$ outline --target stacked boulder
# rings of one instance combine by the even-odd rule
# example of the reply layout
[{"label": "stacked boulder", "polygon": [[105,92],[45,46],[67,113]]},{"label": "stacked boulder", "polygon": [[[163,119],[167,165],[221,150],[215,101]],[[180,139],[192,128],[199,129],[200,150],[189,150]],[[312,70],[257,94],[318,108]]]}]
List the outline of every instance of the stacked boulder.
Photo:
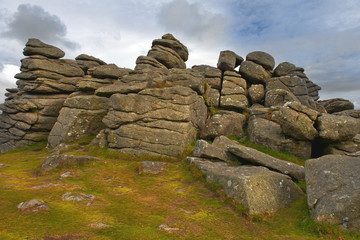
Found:
[{"label": "stacked boulder", "polygon": [[[80,139],[86,136],[97,135],[105,126],[102,121],[104,117],[108,112],[109,104],[109,98],[95,95],[95,91],[99,88],[102,88],[112,84],[119,78],[127,74],[132,70],[118,67],[114,64],[99,64],[99,60],[93,57],[85,57],[90,60],[79,62],[84,66],[88,67],[96,64],[100,65],[86,69],[88,75],[85,75],[76,85],[78,91],[73,93],[66,99],[55,124],[50,133],[48,139],[48,146],[52,148],[60,144]],[[91,63],[90,59],[94,59],[94,63]],[[81,59],[85,58],[82,53]]]},{"label": "stacked boulder", "polygon": [[0,116],[0,153],[13,149],[33,144],[37,142],[46,140],[50,131],[55,123],[65,100],[70,93],[76,91],[76,85],[84,74],[83,70],[72,60],[63,60],[59,59],[66,54],[58,48],[44,43],[36,39],[29,39],[24,50],[24,55],[29,57],[21,60],[21,73],[16,75],[18,88],[14,89],[8,89],[7,98],[0,108],[3,112]]}]

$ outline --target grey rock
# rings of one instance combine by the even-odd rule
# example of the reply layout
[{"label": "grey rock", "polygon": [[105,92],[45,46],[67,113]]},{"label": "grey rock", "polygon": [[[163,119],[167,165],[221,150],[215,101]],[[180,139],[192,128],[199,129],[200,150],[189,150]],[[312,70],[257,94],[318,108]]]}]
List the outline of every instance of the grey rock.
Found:
[{"label": "grey rock", "polygon": [[219,111],[208,119],[205,124],[204,128],[202,128],[200,133],[200,137],[204,139],[213,139],[218,136],[224,135],[225,136],[233,135],[239,137],[243,137],[244,133],[244,128],[246,121],[245,115],[231,111],[227,111],[221,110],[223,111]]},{"label": "grey rock", "polygon": [[275,61],[273,57],[269,54],[265,52],[259,51],[255,51],[250,53],[246,56],[246,60],[249,61],[251,61],[258,64],[262,66],[267,70],[271,70],[273,69],[275,65]]},{"label": "grey rock", "polygon": [[168,70],[166,66],[161,63],[154,58],[149,56],[139,56],[136,61],[136,65],[135,70],[140,70],[149,69],[155,71],[161,71],[165,72]]},{"label": "grey rock", "polygon": [[80,77],[84,75],[84,73],[82,69],[77,65],[75,61],[71,60],[59,60],[43,58],[31,57],[20,60],[22,61],[21,62],[21,69],[33,71],[37,70],[41,70],[45,71],[54,72],[61,75],[68,77]]},{"label": "grey rock", "polygon": [[188,161],[196,166],[200,170],[206,174],[206,179],[208,182],[217,183],[223,187],[226,194],[234,199],[234,200],[248,208],[250,214],[255,214],[272,213],[282,208],[284,208],[304,195],[298,186],[286,175],[271,171],[264,167],[248,166],[230,166],[223,162],[214,162],[192,158],[188,158]]},{"label": "grey rock", "polygon": [[144,161],[140,163],[139,170],[139,174],[143,173],[147,173],[158,174],[163,171],[165,170],[166,163],[164,162],[146,161]]},{"label": "grey rock", "polygon": [[360,169],[360,157],[354,157],[338,155],[327,155],[319,158],[306,161],[305,168],[308,204],[312,218],[317,222],[341,225],[345,222],[348,222],[350,229],[360,231],[360,205],[358,196],[360,195],[360,177],[357,170]]},{"label": "grey rock", "polygon": [[34,212],[45,211],[49,211],[50,209],[49,207],[44,201],[36,199],[32,199],[32,200],[24,202],[19,203],[17,207],[20,210],[26,212]]},{"label": "grey rock", "polygon": [[295,65],[288,62],[282,62],[284,63],[280,63],[274,70],[274,76],[284,76],[289,74],[293,72],[297,69]]},{"label": "grey rock", "polygon": [[75,58],[76,62],[83,70],[86,74],[88,69],[102,65],[106,65],[106,63],[100,59],[95,57],[84,54],[81,54]]},{"label": "grey rock", "polygon": [[222,81],[222,72],[220,69],[206,65],[194,65],[192,68],[192,70],[198,71],[200,74],[204,76],[207,83],[211,88],[215,89],[220,90]]},{"label": "grey rock", "polygon": [[236,160],[236,158],[232,156],[233,155],[227,153],[227,149],[225,148],[219,147],[219,145],[215,144],[210,144],[204,140],[197,140],[193,153],[194,158],[195,157],[211,159],[219,160],[227,162],[230,162]]},{"label": "grey rock", "polygon": [[54,155],[47,157],[41,167],[42,170],[46,171],[59,167],[64,167],[78,165],[96,161],[100,161],[100,159],[95,157],[87,156],[67,155],[63,154],[65,155]]},{"label": "grey rock", "polygon": [[299,102],[298,98],[292,93],[289,91],[282,89],[271,89],[273,90],[266,91],[265,98],[265,106],[269,107],[274,106],[283,106],[285,103],[290,102]]},{"label": "grey rock", "polygon": [[[318,132],[314,126],[316,118],[314,120],[310,118],[305,114],[301,112],[296,111],[285,105],[285,107],[281,107],[278,116],[277,120],[279,121],[281,128],[284,134],[298,140],[305,140],[312,141],[318,136]],[[302,108],[306,108],[305,106]]]},{"label": "grey rock", "polygon": [[264,85],[260,84],[253,84],[249,87],[248,91],[250,99],[253,104],[256,103],[262,103],[264,101],[265,95],[265,89]]},{"label": "grey rock", "polygon": [[251,148],[243,146],[239,144],[236,146],[232,146],[227,149],[236,156],[242,161],[256,165],[263,166],[275,171],[282,173],[291,177],[298,180],[305,180],[305,172],[304,167],[290,162],[278,159],[266,154]]},{"label": "grey rock", "polygon": [[241,77],[241,75],[235,72],[227,71],[225,71],[224,74],[222,87],[221,91],[220,102],[220,106],[225,108],[234,109],[238,109],[242,110],[248,107],[249,102],[246,96],[247,94],[247,85],[246,80]]},{"label": "grey rock", "polygon": [[344,110],[340,112],[333,113],[334,115],[349,116],[355,118],[360,119],[360,110]]},{"label": "grey rock", "polygon": [[56,59],[61,58],[65,56],[65,52],[58,48],[48,44],[46,44],[39,40],[38,39],[30,38],[26,44],[23,53],[25,56],[40,55],[50,58],[52,58]]},{"label": "grey rock", "polygon": [[134,155],[155,155],[180,156],[185,150],[188,145],[195,139],[197,131],[205,126],[205,121],[207,117],[207,109],[203,98],[190,88],[179,86],[174,87],[156,88],[146,89],[136,94],[113,94],[110,99],[112,108],[103,120],[108,128],[106,132],[109,148],[119,150]]},{"label": "grey rock", "polygon": [[195,91],[200,95],[204,95],[205,85],[205,78],[200,74],[196,71],[189,69],[177,69],[175,68],[170,70],[168,74],[165,78],[164,80],[164,84],[170,86],[180,86],[189,87]]},{"label": "grey rock", "polygon": [[65,201],[88,201],[92,202],[96,197],[95,196],[91,194],[79,193],[66,192],[66,193],[62,195],[62,200]]},{"label": "grey rock", "polygon": [[319,135],[322,139],[335,142],[338,141],[343,141],[352,139],[354,136],[360,132],[360,120],[347,116],[340,116],[328,114],[323,113],[317,120],[317,130],[319,131]]},{"label": "grey rock", "polygon": [[104,223],[93,223],[88,226],[92,228],[99,229],[110,228],[111,226],[111,225]]},{"label": "grey rock", "polygon": [[76,85],[77,89],[84,92],[94,92],[99,88],[107,86],[113,83],[115,81],[112,79],[103,79],[88,77],[83,77]]},{"label": "grey rock", "polygon": [[248,134],[251,142],[268,147],[269,148],[278,151],[283,151],[288,152],[294,155],[302,158],[307,159],[311,157],[312,149],[312,144],[307,141],[297,141],[293,139],[285,137],[281,129],[280,125],[276,123],[266,119],[255,117],[251,117],[248,124]]},{"label": "grey rock", "polygon": [[171,232],[170,233],[174,231],[179,231],[180,229],[176,227],[171,227],[166,224],[162,224],[156,229],[161,230],[163,230],[167,232]]},{"label": "grey rock", "polygon": [[354,104],[352,103],[348,100],[340,98],[333,98],[335,99],[330,99],[326,100],[318,101],[319,104],[324,107],[329,114],[343,111],[348,110],[354,110]]},{"label": "grey rock", "polygon": [[159,45],[156,45],[152,47],[147,56],[151,57],[155,59],[159,62],[161,63],[169,69],[174,68],[186,69],[186,65],[184,61],[179,55],[178,53],[170,48]]},{"label": "grey rock", "polygon": [[260,65],[250,61],[245,61],[241,63],[239,71],[240,73],[244,78],[252,83],[261,83],[266,84],[267,81],[271,78],[271,74],[265,69]]},{"label": "grey rock", "polygon": [[95,67],[88,69],[88,73],[92,76],[96,78],[107,78],[118,79],[118,78],[128,74],[131,70],[132,69],[123,68],[119,68],[117,65],[113,64],[106,64],[108,65],[103,65]]},{"label": "grey rock", "polygon": [[208,86],[206,90],[204,98],[205,100],[206,105],[209,107],[217,107],[219,106],[220,98],[220,93],[218,89],[213,89],[212,87]]},{"label": "grey rock", "polygon": [[217,68],[218,68],[223,71],[232,71],[237,66],[236,64],[240,62],[240,63],[243,61],[239,61],[240,59],[240,57],[232,51],[228,50],[224,51],[221,51],[219,55],[218,63],[217,64]]},{"label": "grey rock", "polygon": [[184,45],[172,35],[170,34],[166,34],[162,36],[162,39],[157,39],[152,42],[152,47],[154,47],[156,45],[160,45],[171,49],[175,51],[182,59],[182,60],[186,62],[188,59],[188,55],[189,55],[187,47]]}]

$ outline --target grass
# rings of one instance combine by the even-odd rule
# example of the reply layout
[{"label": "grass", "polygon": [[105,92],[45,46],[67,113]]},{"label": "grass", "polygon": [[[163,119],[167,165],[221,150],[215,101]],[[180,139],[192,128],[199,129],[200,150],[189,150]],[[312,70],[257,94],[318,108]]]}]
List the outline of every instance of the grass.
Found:
[{"label": "grass", "polygon": [[[344,232],[337,227],[318,225],[311,220],[306,204],[306,197],[300,200],[287,209],[283,209],[273,215],[259,216],[248,216],[245,209],[226,196],[218,185],[207,184],[204,180],[204,175],[181,159],[150,157],[133,157],[117,152],[86,146],[91,138],[72,143],[72,146],[63,153],[95,156],[101,158],[102,161],[43,172],[39,170],[43,161],[50,153],[45,143],[16,150],[0,155],[0,162],[10,166],[0,169],[0,239],[147,239],[342,239],[359,239],[360,235]],[[50,212],[26,213],[17,210],[17,204],[34,198],[41,199],[49,205]],[[163,161],[167,163],[166,170],[158,175],[146,174],[138,175],[138,163],[144,160]],[[89,205],[85,202],[63,202],[61,196],[67,192],[79,192],[95,195],[96,199]],[[169,232],[157,229],[162,223],[180,230]],[[111,226],[107,228],[99,229],[90,226],[94,223],[104,223]],[[72,177],[59,180],[59,175],[70,170]],[[33,188],[46,183],[59,184],[44,188]],[[188,147],[188,153],[192,151],[194,145]]]}]

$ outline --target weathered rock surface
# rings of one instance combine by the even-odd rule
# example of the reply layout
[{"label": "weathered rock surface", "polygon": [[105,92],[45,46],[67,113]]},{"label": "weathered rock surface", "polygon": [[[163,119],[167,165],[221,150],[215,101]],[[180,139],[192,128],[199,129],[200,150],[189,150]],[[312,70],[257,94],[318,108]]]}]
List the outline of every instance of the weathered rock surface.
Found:
[{"label": "weathered rock surface", "polygon": [[213,139],[218,136],[224,135],[225,136],[233,135],[237,137],[244,137],[244,128],[246,121],[245,115],[231,111],[226,111],[222,110],[219,111],[208,119],[207,120],[205,126],[201,129],[200,133],[200,137],[204,139]]},{"label": "weathered rock surface", "polygon": [[93,201],[96,197],[95,196],[91,194],[79,193],[66,192],[66,193],[62,195],[62,200],[65,201],[76,201],[74,202],[83,201],[89,201],[89,203]]},{"label": "weathered rock surface", "polygon": [[192,70],[198,71],[205,79],[207,83],[211,88],[219,90],[221,89],[222,77],[222,72],[220,69],[206,65],[196,65],[192,67]]},{"label": "weathered rock surface", "polygon": [[274,76],[277,77],[288,75],[297,70],[295,65],[288,62],[281,62],[274,70]]},{"label": "weathered rock surface", "polygon": [[[296,111],[290,107],[286,106],[285,107],[281,107],[279,112],[277,115],[277,119],[280,124],[282,130],[285,135],[293,138],[297,140],[307,140],[312,141],[318,136],[318,132],[314,126],[318,114],[315,110],[307,109],[304,105],[303,107],[305,111],[301,112],[302,111]],[[305,112],[313,112],[314,117],[312,120]],[[295,102],[293,105],[302,106],[302,105]]]},{"label": "weathered rock surface", "polygon": [[246,80],[241,77],[241,75],[235,72],[229,71],[225,71],[224,74],[223,78],[223,82],[221,91],[220,104],[221,107],[229,109],[237,109],[242,110],[248,107],[249,103],[246,94],[247,96],[247,85]]},{"label": "weathered rock surface", "polygon": [[41,169],[45,171],[50,170],[57,167],[65,167],[69,166],[80,165],[90,162],[96,161],[100,161],[100,159],[95,157],[87,156],[67,155],[62,155],[64,154],[60,155],[54,155],[47,157],[41,167]]},{"label": "weathered rock surface", "polygon": [[65,52],[58,48],[48,44],[46,44],[37,39],[31,38],[30,38],[26,44],[23,53],[26,56],[39,55],[55,59],[61,58],[65,56]]},{"label": "weathered rock surface", "polygon": [[100,59],[99,59],[95,57],[84,54],[81,54],[75,58],[76,62],[82,70],[86,73],[87,73],[88,69],[102,65],[106,65],[106,63]]},{"label": "weathered rock surface", "polygon": [[319,158],[306,161],[305,167],[308,203],[310,209],[311,215],[315,221],[322,223],[327,223],[340,225],[360,232],[360,202],[359,198],[360,192],[360,175],[357,173],[360,168],[360,157],[353,157],[338,155],[327,155]]},{"label": "weathered rock surface", "polygon": [[74,94],[65,101],[64,106],[61,110],[59,116],[50,133],[48,139],[48,146],[52,148],[61,143],[69,142],[86,136],[98,134],[100,130],[106,128],[102,121],[103,118],[107,113],[109,107],[109,103],[107,98],[92,95],[80,94]]},{"label": "weathered rock surface", "polygon": [[227,152],[227,148],[222,146],[215,143],[210,145],[207,141],[203,140],[197,140],[193,153],[193,156],[196,157],[219,160],[227,162],[236,161],[236,158]]},{"label": "weathered rock surface", "polygon": [[332,99],[324,100],[317,102],[326,109],[327,113],[331,114],[334,113],[343,111],[348,110],[354,110],[354,104],[352,103],[348,100],[340,98],[336,98]]},{"label": "weathered rock surface", "polygon": [[239,144],[236,146],[232,146],[228,148],[229,151],[240,159],[240,161],[251,163],[251,164],[263,166],[275,171],[282,173],[291,177],[298,180],[305,180],[305,174],[304,167],[293,163],[278,159],[256,150],[248,147],[243,146]]},{"label": "weathered rock surface", "polygon": [[293,139],[285,137],[283,133],[280,125],[272,121],[262,118],[255,117],[251,117],[248,124],[248,130],[247,132],[251,142],[268,147],[271,149],[278,151],[283,151],[288,152],[294,155],[302,158],[307,159],[311,157],[312,149],[311,143],[306,141],[297,141]]},{"label": "weathered rock surface", "polygon": [[187,47],[184,45],[171,34],[166,34],[162,36],[162,39],[157,39],[152,42],[152,47],[159,45],[169,48],[175,51],[181,58],[185,63],[188,59],[188,55],[189,55]]},{"label": "weathered rock surface", "polygon": [[170,48],[162,46],[163,45],[156,45],[152,47],[147,56],[152,57],[165,66],[169,69],[174,68],[186,69],[186,66],[184,60],[180,57],[178,53]]},{"label": "weathered rock surface", "polygon": [[235,67],[239,66],[243,59],[232,51],[228,50],[224,51],[221,51],[219,57],[217,65],[217,68],[223,71],[233,71]]},{"label": "weathered rock surface", "polygon": [[253,84],[249,87],[248,91],[250,99],[252,104],[257,103],[262,103],[264,101],[265,95],[265,90],[264,85],[260,84]]},{"label": "weathered rock surface", "polygon": [[24,202],[19,203],[17,207],[20,210],[26,212],[34,212],[45,211],[49,211],[50,209],[49,207],[44,201],[36,199],[32,199],[32,200]]},{"label": "weathered rock surface", "polygon": [[195,91],[200,95],[204,94],[205,88],[205,79],[201,74],[196,71],[188,69],[183,70],[174,68],[175,69],[170,69],[170,70],[164,80],[164,84],[168,86],[180,86],[189,87]]},{"label": "weathered rock surface", "polygon": [[88,69],[88,74],[89,74],[96,78],[107,78],[118,79],[118,78],[128,74],[131,70],[132,69],[124,68],[119,68],[117,65],[113,64],[106,64],[108,65],[103,65],[95,67]]},{"label": "weathered rock surface", "polygon": [[262,66],[251,61],[245,61],[241,63],[239,71],[240,73],[244,78],[252,83],[261,83],[266,84],[267,81],[271,78],[271,74],[264,68]]},{"label": "weathered rock surface", "polygon": [[207,110],[203,98],[194,91],[185,87],[178,86],[172,87],[146,89],[136,94],[113,94],[110,99],[112,108],[103,120],[108,128],[106,131],[108,146],[113,149],[117,149],[126,153],[138,155],[145,154],[175,156],[180,156],[186,148],[189,143],[194,140],[196,136],[196,132],[204,126],[207,115]]},{"label": "weathered rock surface", "polygon": [[188,161],[196,166],[200,170],[206,174],[206,178],[208,182],[213,182],[218,183],[223,186],[225,193],[236,201],[248,208],[250,214],[259,214],[275,212],[281,208],[284,208],[304,195],[300,188],[286,175],[271,171],[264,167],[248,166],[230,166],[223,162],[213,162],[195,158],[188,158]]},{"label": "weathered rock surface", "polygon": [[360,110],[344,110],[344,111],[333,113],[333,115],[348,116],[355,118],[360,119]]},{"label": "weathered rock surface", "polygon": [[346,116],[340,116],[328,114],[323,113],[318,119],[317,124],[317,128],[319,132],[320,137],[325,140],[334,142],[339,141],[345,141],[350,139],[360,132],[360,121],[354,118]]},{"label": "weathered rock surface", "polygon": [[262,66],[267,70],[271,70],[273,69],[275,65],[275,61],[273,57],[269,54],[265,52],[259,51],[255,51],[250,53],[246,56],[246,60],[249,61],[251,61]]}]

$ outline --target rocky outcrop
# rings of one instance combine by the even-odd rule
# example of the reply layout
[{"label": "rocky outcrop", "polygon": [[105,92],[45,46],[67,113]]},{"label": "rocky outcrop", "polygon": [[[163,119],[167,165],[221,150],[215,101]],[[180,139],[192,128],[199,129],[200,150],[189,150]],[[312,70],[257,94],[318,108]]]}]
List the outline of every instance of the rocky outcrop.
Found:
[{"label": "rocky outcrop", "polygon": [[41,167],[42,170],[46,171],[50,170],[54,168],[61,167],[76,166],[95,161],[100,161],[100,159],[95,157],[87,156],[66,155],[62,155],[58,154],[59,155],[53,155],[46,158]]},{"label": "rocky outcrop", "polygon": [[305,169],[308,203],[310,209],[311,215],[315,221],[322,223],[327,223],[341,225],[346,228],[360,231],[360,204],[359,200],[360,190],[360,178],[357,170],[360,169],[360,158],[340,155],[327,155],[319,158],[306,161]]},{"label": "rocky outcrop", "polygon": [[137,94],[115,94],[110,97],[110,105],[111,109],[102,121],[107,125],[106,134],[109,148],[120,150],[129,154],[162,155],[176,157],[181,155],[185,149],[187,145],[195,139],[197,131],[204,126],[206,118],[207,110],[203,98],[190,88],[179,86],[174,87],[156,88],[145,89]]},{"label": "rocky outcrop", "polygon": [[24,56],[28,56],[39,55],[44,56],[48,58],[58,59],[63,57],[65,56],[65,52],[64,52],[60,49],[51,45],[46,44],[37,39],[31,38],[27,42],[23,51]]},{"label": "rocky outcrop", "polygon": [[247,96],[247,85],[246,80],[241,77],[241,75],[235,72],[230,71],[226,71],[223,73],[223,77],[222,86],[220,100],[220,106],[227,109],[232,109],[243,110],[247,108],[249,104],[249,102]]},{"label": "rocky outcrop", "polygon": [[347,110],[354,110],[354,104],[349,101],[349,100],[339,98],[335,98],[333,99],[323,100],[318,102],[320,105],[324,107],[329,114],[335,113]]},{"label": "rocky outcrop", "polygon": [[230,166],[226,163],[222,162],[212,162],[207,160],[195,158],[187,158],[190,163],[195,165],[198,169],[206,174],[206,179],[208,182],[217,183],[221,185],[227,195],[232,197],[236,201],[244,205],[248,210],[249,214],[256,214],[271,213],[275,212],[281,208],[287,207],[290,204],[300,198],[304,195],[300,188],[286,175],[271,171],[264,167],[250,166]]}]

